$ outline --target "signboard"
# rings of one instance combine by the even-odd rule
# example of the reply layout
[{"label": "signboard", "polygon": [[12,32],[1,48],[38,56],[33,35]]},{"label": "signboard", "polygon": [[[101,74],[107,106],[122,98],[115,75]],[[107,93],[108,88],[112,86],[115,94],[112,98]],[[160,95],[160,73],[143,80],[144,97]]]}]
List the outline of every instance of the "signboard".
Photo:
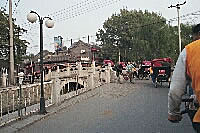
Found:
[{"label": "signboard", "polygon": [[96,52],[98,50],[95,48],[91,48],[91,52]]},{"label": "signboard", "polygon": [[62,47],[62,43],[60,38],[58,37],[54,37],[54,44],[56,49],[60,51]]}]

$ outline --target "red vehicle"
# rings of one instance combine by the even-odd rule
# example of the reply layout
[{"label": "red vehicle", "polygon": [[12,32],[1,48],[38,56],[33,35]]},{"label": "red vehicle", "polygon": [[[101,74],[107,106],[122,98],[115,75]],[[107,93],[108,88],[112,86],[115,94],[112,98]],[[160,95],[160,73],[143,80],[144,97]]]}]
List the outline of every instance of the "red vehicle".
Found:
[{"label": "red vehicle", "polygon": [[126,65],[125,62],[119,62],[121,63],[118,63],[122,65],[124,70],[126,69]]},{"label": "red vehicle", "polygon": [[142,65],[149,66],[151,66],[151,63],[153,62],[149,61],[144,61],[143,60]]},{"label": "red vehicle", "polygon": [[158,83],[161,83],[162,86],[162,82],[168,82],[168,87],[170,87],[171,70],[171,66],[172,60],[171,58],[158,58],[160,59],[155,59],[151,61],[152,65],[153,72],[152,77],[152,81],[153,81],[156,88],[157,88]]},{"label": "red vehicle", "polygon": [[149,79],[150,72],[150,68],[152,63],[151,61],[145,61],[147,60],[143,61],[142,62],[141,68],[138,70],[138,75],[136,76],[140,79],[144,79],[145,77],[145,79]]},{"label": "red vehicle", "polygon": [[104,62],[104,65],[108,65],[110,63],[112,67],[114,66],[114,62],[111,60],[104,60],[103,64]]}]

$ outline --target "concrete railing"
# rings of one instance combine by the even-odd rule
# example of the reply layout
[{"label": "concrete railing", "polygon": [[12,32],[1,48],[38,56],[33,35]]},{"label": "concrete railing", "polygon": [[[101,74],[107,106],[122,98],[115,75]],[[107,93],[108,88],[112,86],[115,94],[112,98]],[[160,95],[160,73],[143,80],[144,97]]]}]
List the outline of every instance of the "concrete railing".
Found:
[{"label": "concrete railing", "polygon": [[[40,97],[40,84],[31,84],[29,85],[23,85],[20,87],[13,87],[1,88],[0,93],[0,125],[4,125],[4,124],[17,119],[22,116],[28,115],[33,112],[38,111],[39,107]],[[44,91],[46,102],[46,106],[48,106],[52,105],[53,87],[52,81],[48,82],[45,82],[44,85]]]},{"label": "concrete railing", "polygon": [[[83,69],[84,68],[80,66],[76,69],[72,69],[69,67],[66,71],[62,71],[58,70],[55,72],[49,72],[45,77],[44,87],[46,106],[54,105],[58,105],[65,100],[76,96],[100,86],[103,84],[112,82],[111,81],[112,75],[111,67],[109,65],[105,68],[88,67]],[[21,88],[21,92],[19,86],[14,87],[0,88],[0,125],[4,125],[5,123],[9,123],[10,121],[15,120],[21,117],[21,116],[25,116],[30,114],[39,110],[40,96],[40,83],[35,83],[37,84],[22,85]],[[72,88],[70,88],[70,83],[76,83],[76,87]]]}]

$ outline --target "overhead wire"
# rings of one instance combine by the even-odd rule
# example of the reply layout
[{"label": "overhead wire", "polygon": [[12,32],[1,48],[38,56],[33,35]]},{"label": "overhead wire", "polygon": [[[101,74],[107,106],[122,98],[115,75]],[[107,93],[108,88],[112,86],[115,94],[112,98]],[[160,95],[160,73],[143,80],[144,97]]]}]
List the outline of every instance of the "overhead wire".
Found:
[{"label": "overhead wire", "polygon": [[[56,22],[60,22],[65,21],[72,18],[82,15],[94,10],[108,6],[122,0],[103,0],[105,1],[99,0],[85,0],[73,5],[62,9],[52,13],[46,16],[49,16],[53,18]],[[36,37],[36,33],[33,33],[34,30],[32,29],[36,29],[40,26],[31,24],[29,22],[25,22],[20,26],[28,28],[27,30],[26,37],[31,36],[30,38]],[[195,13],[200,13],[200,11],[196,11],[196,12],[191,13],[180,16],[181,20],[187,20],[187,17]],[[16,12],[18,6],[20,2],[20,0],[18,0],[15,4],[15,8],[13,12]],[[150,24],[142,25],[142,27],[143,27],[159,23],[161,23],[164,21],[159,21]],[[174,22],[172,21],[177,21],[177,17],[175,18],[173,18],[165,21]],[[6,0],[6,7],[7,5],[8,0]],[[196,16],[195,20],[197,18]]]},{"label": "overhead wire", "polygon": [[[67,19],[69,19],[83,14],[88,13],[86,12],[90,9],[87,8],[87,3],[89,7],[93,7],[94,9],[92,10],[96,10],[95,9],[94,7],[99,7],[97,6],[96,5],[102,5],[102,3],[100,4],[99,3],[95,5],[96,6],[92,6],[91,4],[96,2],[96,0],[88,1],[90,0],[86,0],[84,1],[83,1],[77,4],[73,5],[70,7],[65,8],[53,13],[48,15],[49,16],[53,15],[53,17],[55,17],[55,13],[56,14],[56,18],[54,18],[54,20],[55,21],[57,22],[64,21]],[[38,25],[33,26],[33,25],[28,22],[26,22],[20,25],[23,27],[27,27],[24,29],[27,29],[28,33],[27,31],[27,35],[30,30],[32,34],[33,32],[32,28],[33,29],[39,28],[38,27]],[[67,14],[66,11],[67,13],[68,11],[68,16],[61,16],[59,17],[59,15]],[[108,1],[106,2],[108,2],[112,1],[110,0]],[[82,9],[80,8],[85,7]],[[17,6],[19,5],[17,4],[16,4]],[[56,19],[57,18],[60,17],[58,18],[60,19]],[[64,12],[62,12],[63,10]],[[27,28],[28,26],[28,30]]]},{"label": "overhead wire", "polygon": [[[118,1],[121,1],[119,0],[114,0],[116,1],[110,0],[106,0],[106,2],[103,2],[99,0],[98,4],[96,0],[88,1],[90,0],[86,0],[84,1],[83,1],[77,4],[73,5],[70,7],[65,8],[51,14],[50,14],[46,16],[50,16],[55,20],[53,21],[59,22],[64,21],[71,18],[78,16],[79,16],[88,12],[94,10],[104,7]],[[30,23],[23,23],[22,26],[29,27],[27,34],[27,36],[33,34],[33,29],[39,28],[38,27],[38,25],[34,26],[36,27],[30,26]],[[30,33],[28,32],[31,31]],[[96,1],[96,5],[95,3]],[[93,4],[95,5],[92,5]]]},{"label": "overhead wire", "polygon": [[[93,0],[87,3],[86,2],[79,6],[80,5],[73,6],[76,7],[71,9],[67,8],[65,8],[67,9],[63,11],[65,12],[60,13],[58,11],[58,14],[54,15],[51,16],[53,17],[55,21],[59,22],[61,21],[65,21],[72,18],[82,15],[94,10],[98,10],[97,9],[105,7],[115,3],[119,1],[122,1],[120,0],[107,0],[103,1]],[[93,2],[93,6],[92,4]],[[87,5],[89,6],[86,6]]]},{"label": "overhead wire", "polygon": [[4,7],[5,11],[8,4],[8,0],[6,0],[6,2]]},{"label": "overhead wire", "polygon": [[20,1],[21,0],[16,0],[18,1],[14,3],[14,7],[13,14],[15,14]]}]

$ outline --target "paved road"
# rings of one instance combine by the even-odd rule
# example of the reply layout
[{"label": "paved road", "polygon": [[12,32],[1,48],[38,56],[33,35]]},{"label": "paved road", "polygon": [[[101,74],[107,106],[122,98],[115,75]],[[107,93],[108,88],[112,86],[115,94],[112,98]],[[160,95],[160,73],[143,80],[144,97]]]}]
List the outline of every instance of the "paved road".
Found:
[{"label": "paved road", "polygon": [[126,83],[120,84],[114,83],[108,84],[100,87],[94,91],[99,91],[98,95],[83,101],[63,110],[59,112],[54,115],[40,121],[20,131],[20,132],[25,133],[86,133],[192,133],[194,132],[188,117],[186,114],[182,121],[178,124],[173,124],[167,121],[167,99],[168,87],[160,87],[156,88],[152,85],[150,80],[136,80],[136,84]]}]

